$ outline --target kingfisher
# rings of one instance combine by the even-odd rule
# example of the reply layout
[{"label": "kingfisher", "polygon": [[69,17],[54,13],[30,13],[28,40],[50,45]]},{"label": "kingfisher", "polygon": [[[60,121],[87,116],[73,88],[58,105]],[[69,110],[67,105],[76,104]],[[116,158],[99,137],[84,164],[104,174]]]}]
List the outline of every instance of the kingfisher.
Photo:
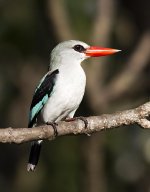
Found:
[{"label": "kingfisher", "polygon": [[[29,120],[28,127],[31,128],[37,126],[40,118],[41,123],[51,124],[54,129],[55,137],[57,134],[57,130],[56,126],[58,121],[69,119],[73,119],[74,115],[80,104],[84,95],[86,83],[86,76],[84,71],[81,66],[81,62],[86,59],[92,57],[97,57],[109,55],[113,54],[119,51],[118,49],[106,48],[95,46],[90,46],[83,42],[76,40],[69,40],[58,44],[52,51],[50,57],[50,62],[49,66],[48,71],[43,77],[36,88],[33,97],[30,108],[29,116]],[[31,148],[28,162],[27,167],[27,171],[34,171],[38,162],[40,154],[41,148],[42,140],[40,140],[31,142]]]}]

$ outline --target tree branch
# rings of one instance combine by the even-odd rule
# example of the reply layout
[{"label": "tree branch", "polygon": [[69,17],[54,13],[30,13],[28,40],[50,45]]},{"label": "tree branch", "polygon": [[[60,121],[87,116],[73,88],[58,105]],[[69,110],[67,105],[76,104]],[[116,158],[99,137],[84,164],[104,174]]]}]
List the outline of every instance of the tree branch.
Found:
[{"label": "tree branch", "polygon": [[116,99],[119,94],[119,96],[121,95],[126,91],[131,88],[131,86],[138,78],[141,72],[148,63],[148,62],[150,59],[150,32],[148,31],[149,32],[145,32],[142,37],[138,44],[136,49],[129,60],[125,66],[127,67],[123,70],[123,71],[119,73],[119,75],[114,77],[111,82],[106,89],[102,97],[104,99],[100,102],[104,103],[105,102],[109,102],[109,100],[114,100],[115,97]]},{"label": "tree branch", "polygon": [[[102,87],[98,88],[100,80],[99,80],[97,76],[94,72],[95,71],[98,71],[98,68],[94,68],[94,71],[92,70],[90,69],[87,81],[88,81],[87,86],[87,90],[90,97],[90,101],[92,102],[92,106],[95,110],[97,112],[99,111],[100,107],[104,109],[108,107],[110,102],[115,100],[116,99],[121,95],[122,95],[130,89],[131,89],[131,85],[133,85],[140,75],[140,74],[145,67],[147,65],[150,58],[150,32],[146,31],[141,38],[134,52],[131,56],[127,63],[128,64],[123,65],[126,66],[121,72],[112,79],[110,83],[103,88]],[[102,73],[104,74],[104,72],[102,69]],[[99,83],[97,85],[96,81],[97,82]]]},{"label": "tree branch", "polygon": [[[90,36],[93,39],[89,38],[89,42],[91,42],[94,44],[99,44],[105,46],[110,46],[111,35],[114,23],[116,16],[116,14],[118,7],[115,0],[98,0],[97,3],[97,10],[95,19],[93,22],[93,29]],[[90,99],[90,107],[95,111],[99,112],[97,107],[99,104],[100,100],[99,95],[103,94],[103,92],[105,92],[104,86],[103,88],[104,83],[105,75],[106,77],[105,63],[107,63],[108,57],[98,58],[97,62],[95,62],[95,60],[88,61],[91,65],[89,68],[89,65],[85,65],[84,68],[88,77],[87,82],[87,95]],[[98,62],[104,63],[103,64],[104,65],[98,64],[96,63]]]},{"label": "tree branch", "polygon": [[62,41],[70,39],[77,39],[74,36],[73,31],[71,29],[69,22],[69,17],[67,16],[67,12],[66,10],[64,1],[60,0],[59,0],[52,1],[54,0],[48,0],[47,3],[47,13],[48,17],[52,20],[54,25],[55,31],[60,41]]},{"label": "tree branch", "polygon": [[[86,129],[83,121],[78,119],[78,120],[70,122],[59,122],[57,127],[58,135],[61,136],[71,134],[84,134],[82,133],[89,135],[92,133],[107,129],[118,127],[124,125],[139,124],[141,127],[150,129],[150,122],[147,118],[150,114],[150,102],[148,102],[134,109],[127,110],[119,112],[117,112],[113,114],[106,114],[99,116],[94,116],[88,117],[86,118],[88,122],[88,126]],[[49,125],[43,125],[41,126],[30,129],[31,128],[4,128],[0,129],[0,142],[5,143],[17,143],[17,144],[29,141],[41,139],[48,139],[50,140],[54,139],[54,135],[52,127]]]}]

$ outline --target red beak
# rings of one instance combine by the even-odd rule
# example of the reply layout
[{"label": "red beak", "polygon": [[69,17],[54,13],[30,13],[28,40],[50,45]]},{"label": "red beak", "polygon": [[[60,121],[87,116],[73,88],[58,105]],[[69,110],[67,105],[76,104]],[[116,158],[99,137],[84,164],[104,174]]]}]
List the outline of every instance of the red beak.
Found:
[{"label": "red beak", "polygon": [[97,57],[110,55],[118,52],[122,50],[119,50],[110,48],[106,48],[94,46],[90,46],[92,47],[87,48],[85,52],[86,56]]}]

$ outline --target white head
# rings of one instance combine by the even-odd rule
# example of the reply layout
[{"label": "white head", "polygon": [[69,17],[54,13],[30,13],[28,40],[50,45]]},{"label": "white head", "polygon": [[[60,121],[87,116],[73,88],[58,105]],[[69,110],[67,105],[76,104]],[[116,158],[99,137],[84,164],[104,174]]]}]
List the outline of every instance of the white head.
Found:
[{"label": "white head", "polygon": [[[107,48],[98,47],[90,46],[87,44],[83,42],[76,40],[68,40],[70,41],[65,41],[59,44],[52,50],[51,55],[50,68],[57,67],[60,65],[63,64],[68,63],[68,62],[80,64],[82,61],[90,57],[96,57],[108,55],[112,54],[119,51],[119,50]],[[56,66],[57,64],[58,66]]]}]

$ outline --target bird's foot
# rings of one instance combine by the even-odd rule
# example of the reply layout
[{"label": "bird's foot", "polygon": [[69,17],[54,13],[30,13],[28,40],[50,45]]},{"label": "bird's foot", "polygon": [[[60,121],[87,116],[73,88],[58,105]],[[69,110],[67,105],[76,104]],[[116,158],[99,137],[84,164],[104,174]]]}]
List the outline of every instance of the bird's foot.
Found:
[{"label": "bird's foot", "polygon": [[54,122],[48,122],[45,124],[50,125],[53,127],[54,133],[54,137],[57,137],[58,135],[58,133],[57,128],[58,124]]},{"label": "bird's foot", "polygon": [[66,122],[70,122],[73,121],[78,120],[78,119],[83,121],[85,125],[85,130],[88,126],[88,122],[86,118],[81,116],[80,117],[68,118],[70,119],[65,119]]}]

